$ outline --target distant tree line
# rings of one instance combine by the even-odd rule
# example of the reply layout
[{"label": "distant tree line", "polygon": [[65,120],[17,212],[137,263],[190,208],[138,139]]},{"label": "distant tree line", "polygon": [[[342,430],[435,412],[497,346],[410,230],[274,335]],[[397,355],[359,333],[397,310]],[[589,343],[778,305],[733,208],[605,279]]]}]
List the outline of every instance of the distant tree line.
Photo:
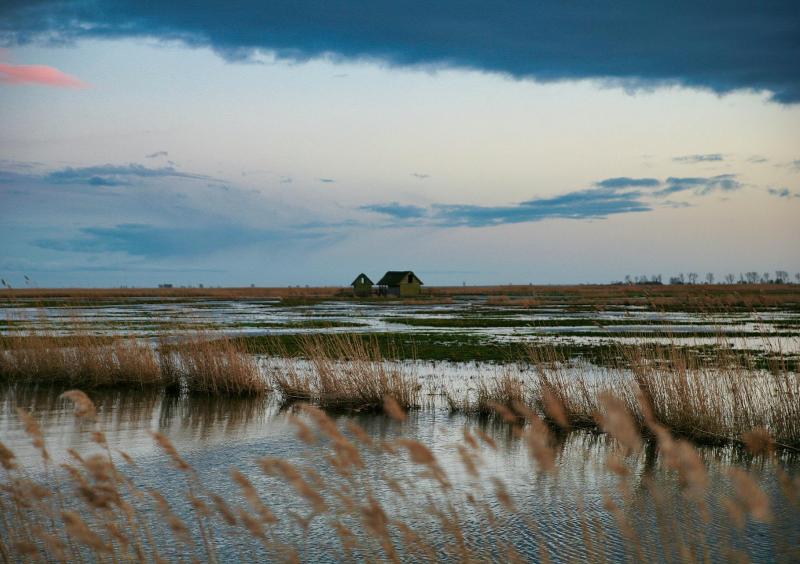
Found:
[{"label": "distant tree line", "polygon": [[[676,276],[670,276],[667,283],[671,285],[720,284],[789,284],[793,283],[800,284],[800,272],[794,274],[793,278],[787,271],[777,269],[772,277],[769,272],[760,273],[753,271],[739,273],[738,277],[732,273],[725,274],[718,282],[714,272],[707,272],[703,278],[697,272],[680,273]],[[615,281],[611,284],[628,285],[663,285],[662,274],[654,275],[626,275],[623,281]]]}]

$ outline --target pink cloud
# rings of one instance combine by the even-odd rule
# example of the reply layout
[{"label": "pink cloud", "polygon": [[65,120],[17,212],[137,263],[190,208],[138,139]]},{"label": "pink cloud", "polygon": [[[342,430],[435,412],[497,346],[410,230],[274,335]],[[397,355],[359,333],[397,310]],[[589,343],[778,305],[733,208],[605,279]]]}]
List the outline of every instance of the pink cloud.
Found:
[{"label": "pink cloud", "polygon": [[87,84],[76,78],[62,72],[55,68],[43,65],[15,65],[0,63],[0,84],[10,84],[15,85],[34,84],[57,87],[78,88],[88,88]]}]

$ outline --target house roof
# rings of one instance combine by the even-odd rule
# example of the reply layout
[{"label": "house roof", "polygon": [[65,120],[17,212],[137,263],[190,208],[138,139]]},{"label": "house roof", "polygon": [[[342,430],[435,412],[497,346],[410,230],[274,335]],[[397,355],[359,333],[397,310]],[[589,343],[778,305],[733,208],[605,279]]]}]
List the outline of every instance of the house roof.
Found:
[{"label": "house roof", "polygon": [[363,277],[365,279],[365,283],[369,285],[374,285],[374,283],[366,274],[362,273],[360,273],[353,281],[350,285],[355,286],[356,284],[360,284],[359,280]]},{"label": "house roof", "polygon": [[423,284],[421,280],[411,271],[389,271],[379,280],[378,285],[385,286],[398,286],[410,274],[421,284]]}]

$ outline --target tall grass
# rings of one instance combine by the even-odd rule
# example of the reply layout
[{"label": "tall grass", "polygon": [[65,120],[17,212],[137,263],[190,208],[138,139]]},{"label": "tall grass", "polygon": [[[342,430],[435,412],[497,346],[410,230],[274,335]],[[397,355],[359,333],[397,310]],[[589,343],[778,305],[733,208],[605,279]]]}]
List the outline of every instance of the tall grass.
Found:
[{"label": "tall grass", "polygon": [[134,339],[111,340],[86,334],[59,336],[43,333],[22,337],[2,338],[0,345],[0,378],[17,382],[71,386],[81,386],[87,388],[114,386],[142,387],[163,384],[163,379],[156,353],[151,344]]},{"label": "tall grass", "polygon": [[498,406],[509,407],[519,404],[526,405],[530,403],[530,391],[522,375],[506,367],[499,375],[488,378],[479,378],[475,386],[474,393],[470,395],[470,390],[455,391],[449,388],[445,388],[444,395],[451,412],[460,412],[482,416],[487,416],[496,413]]},{"label": "tall grass", "polygon": [[[634,306],[642,306],[657,310],[672,310],[712,312],[765,310],[778,308],[798,310],[800,306],[800,284],[668,285],[578,285],[543,286],[525,285],[467,286],[425,286],[419,303],[431,303],[430,298],[440,299],[447,303],[450,298],[483,296],[490,298],[492,305],[514,305],[524,307],[553,306],[577,309],[601,309]],[[114,302],[131,298],[157,300],[225,299],[229,300],[282,299],[288,305],[296,301],[330,299],[353,299],[352,292],[348,287],[336,287],[290,288],[110,288],[102,289],[68,288],[40,289],[36,288],[0,289],[0,303],[8,305],[57,302],[69,304]]]},{"label": "tall grass", "polygon": [[[640,428],[645,429],[645,406],[657,421],[677,435],[706,443],[741,442],[743,434],[754,428],[766,428],[780,447],[800,449],[800,375],[788,369],[782,351],[771,351],[771,370],[755,370],[752,361],[730,352],[724,341],[701,358],[675,345],[620,346],[607,368],[570,363],[553,348],[529,348],[526,369],[507,367],[498,375],[478,378],[472,390],[447,390],[444,398],[452,410],[487,415],[495,412],[495,404],[509,407],[519,402],[536,410],[547,422],[562,418],[572,427],[597,427],[596,415],[601,409],[600,395],[610,390],[627,404]],[[270,364],[269,374],[263,374],[256,359],[238,341],[207,333],[195,333],[172,342],[162,339],[158,350],[150,343],[133,339],[112,339],[84,334],[61,336],[40,332],[23,337],[3,337],[0,353],[0,378],[11,382],[87,388],[112,387],[165,387],[195,394],[253,396],[268,394],[272,383],[286,402],[305,401],[330,410],[382,411],[385,397],[392,397],[404,410],[419,406],[421,385],[411,363],[396,362],[380,348],[378,341],[353,334],[304,336],[299,347],[308,365],[288,361]],[[560,406],[556,414],[548,406]]]},{"label": "tall grass", "polygon": [[233,341],[208,333],[194,333],[176,343],[170,343],[163,337],[158,348],[152,343],[132,338],[116,339],[83,333],[63,336],[46,330],[20,337],[7,337],[0,339],[0,379],[16,383],[59,386],[64,387],[78,386],[87,389],[106,387],[134,388],[161,387],[172,389],[183,388],[191,393],[200,393],[234,395],[256,395],[266,393],[269,388],[258,367],[254,357]]},{"label": "tall grass", "polygon": [[613,393],[632,415],[641,432],[649,433],[648,418],[676,435],[704,444],[744,443],[744,435],[755,428],[767,430],[779,447],[800,452],[800,374],[781,368],[779,363],[770,370],[754,370],[720,345],[709,358],[701,359],[676,346],[661,347],[619,346],[618,356],[624,359],[617,367],[607,368],[571,363],[558,355],[556,350],[530,349],[527,371],[509,375],[480,377],[472,392],[459,396],[447,391],[446,399],[452,411],[490,415],[497,405],[512,408],[517,404],[525,404],[551,423],[576,428],[601,428],[597,415],[603,413],[603,395]]},{"label": "tall grass", "polygon": [[[532,557],[547,561],[562,557],[543,531],[569,531],[570,557],[588,561],[628,560],[707,561],[748,559],[744,530],[746,522],[759,522],[759,534],[775,543],[775,556],[790,561],[798,557],[797,545],[781,543],[781,525],[771,526],[776,519],[770,496],[749,472],[740,468],[730,469],[731,496],[721,501],[726,510],[712,519],[707,507],[714,489],[700,453],[646,415],[645,426],[656,439],[662,465],[681,487],[679,499],[665,497],[657,484],[634,473],[643,442],[634,416],[619,397],[603,395],[601,425],[617,445],[601,471],[617,476],[616,490],[588,492],[602,501],[604,520],[587,515],[582,501],[551,500],[561,504],[548,518],[532,518],[484,459],[498,445],[480,430],[466,428],[455,446],[462,465],[446,467],[429,445],[401,436],[379,445],[365,430],[351,421],[347,432],[321,410],[304,405],[292,419],[300,440],[324,452],[319,470],[295,455],[290,460],[268,456],[256,459],[248,471],[232,467],[229,475],[239,494],[223,496],[215,490],[223,478],[216,474],[212,483],[205,482],[165,435],[153,433],[154,441],[182,476],[185,487],[172,488],[178,499],[141,482],[134,459],[123,451],[119,460],[110,453],[121,445],[109,445],[101,428],[92,435],[100,451],[86,457],[72,450],[71,459],[55,470],[38,420],[22,409],[18,418],[42,456],[43,473],[17,459],[13,451],[0,443],[3,486],[0,490],[0,554],[4,560],[85,561],[220,561],[222,548],[238,554],[238,560],[260,559],[290,561],[320,557],[336,560],[422,561],[520,561]],[[539,474],[557,480],[559,452],[554,435],[536,414],[519,404],[508,435],[527,450]],[[64,396],[75,403],[78,419],[90,419],[95,410],[87,395],[74,389]],[[798,507],[800,484],[779,469],[777,477],[790,506]],[[631,494],[634,490],[645,497],[646,506],[655,508],[656,523],[639,523],[642,506]],[[398,456],[420,470],[411,481],[395,474]],[[509,530],[526,536],[523,546],[507,535]],[[458,488],[454,489],[454,476],[464,473],[468,478]],[[285,505],[273,505],[276,498],[285,499]],[[308,542],[316,552],[307,555]],[[392,412],[402,421],[402,411]]]},{"label": "tall grass", "polygon": [[306,400],[330,410],[348,410],[379,411],[383,409],[385,397],[390,397],[404,409],[418,407],[421,386],[414,374],[408,374],[402,365],[386,360],[376,339],[365,340],[358,335],[342,335],[318,336],[309,335],[302,338],[300,348],[302,356],[310,362],[310,370],[302,372],[290,364],[277,367],[272,376],[276,386],[287,401]]},{"label": "tall grass", "polygon": [[234,341],[226,338],[205,333],[197,333],[183,339],[173,347],[162,343],[161,352],[161,371],[171,379],[182,381],[189,393],[202,394],[237,395],[261,395],[269,392],[269,386],[260,371],[255,358]]}]

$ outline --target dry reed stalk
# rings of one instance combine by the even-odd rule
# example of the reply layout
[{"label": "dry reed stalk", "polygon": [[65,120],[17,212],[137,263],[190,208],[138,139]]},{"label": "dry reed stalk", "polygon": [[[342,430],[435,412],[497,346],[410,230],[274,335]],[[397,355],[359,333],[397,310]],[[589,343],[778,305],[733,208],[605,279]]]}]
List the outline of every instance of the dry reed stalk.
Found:
[{"label": "dry reed stalk", "polygon": [[297,492],[309,502],[316,513],[322,513],[326,511],[328,506],[323,498],[316,489],[311,486],[302,476],[298,470],[288,462],[284,460],[272,457],[265,457],[258,460],[258,464],[266,474],[274,476],[281,476],[293,486]]},{"label": "dry reed stalk", "polygon": [[459,399],[452,390],[445,388],[445,399],[451,412],[457,412],[480,416],[501,415],[509,422],[514,422],[515,417],[509,409],[517,403],[526,404],[530,401],[530,392],[523,375],[508,368],[504,368],[499,375],[479,377],[473,393],[468,390]]},{"label": "dry reed stalk", "polygon": [[0,355],[0,378],[15,382],[72,386],[79,386],[83,388],[108,387],[143,387],[163,384],[161,371],[153,348],[148,344],[135,339],[113,340],[83,332],[62,336],[49,328],[15,337],[3,339]]},{"label": "dry reed stalk", "polygon": [[206,333],[198,333],[192,335],[175,346],[173,350],[162,350],[162,369],[166,369],[173,378],[177,376],[184,382],[189,393],[237,396],[255,396],[264,395],[269,392],[269,387],[264,379],[254,358],[245,351],[243,347],[231,340]]},{"label": "dry reed stalk", "polygon": [[[3,513],[1,518],[23,525],[19,528],[42,544],[38,545],[16,535],[0,541],[0,549],[16,557],[46,554],[55,559],[74,559],[82,553],[70,553],[69,542],[88,550],[93,558],[117,560],[146,559],[146,546],[154,550],[152,537],[142,543],[143,531],[118,518],[125,504],[117,490],[119,479],[108,457],[99,454],[85,457],[75,456],[81,468],[68,467],[80,492],[74,502],[85,508],[81,511],[65,509],[55,528],[47,524],[48,509],[41,502],[53,498],[50,487],[27,481],[7,482],[3,487],[15,493],[10,499],[0,494],[0,505],[11,499],[27,509]],[[342,435],[334,420],[318,409],[306,406],[305,410],[320,432],[334,443],[338,458],[349,458],[351,470],[368,470],[336,491],[337,504],[324,499],[320,493],[324,481],[316,474],[303,474],[301,468],[282,459],[264,458],[257,461],[265,473],[283,478],[293,486],[295,494],[313,506],[314,514],[305,517],[287,512],[306,529],[316,514],[333,526],[346,553],[363,555],[374,539],[387,559],[402,560],[413,554],[438,554],[419,532],[390,517],[390,512],[372,495],[371,470],[363,463],[353,464],[359,450]],[[201,498],[200,490],[189,491],[186,500],[200,518],[201,543],[158,491],[150,494],[184,554],[214,560],[214,541],[208,536],[216,519],[229,528],[238,525],[266,547],[289,559],[301,555],[299,547],[282,545],[273,538],[278,517],[264,504],[253,482],[236,469],[231,474],[255,512],[255,517],[240,508],[238,514],[218,495],[210,494],[216,513]],[[699,504],[708,488],[708,475],[697,451],[685,441],[675,440],[645,406],[642,417],[659,442],[665,466],[677,472],[688,496]],[[458,509],[444,495],[441,506],[430,506],[426,513],[437,518],[445,543],[440,549],[453,558],[466,559],[485,558],[492,554],[516,554],[507,541],[492,534],[493,542],[478,549],[463,532]],[[492,487],[484,491],[477,469],[477,439],[466,429],[459,453],[476,487],[466,498],[470,505],[485,508],[490,531],[495,531],[498,521],[481,497],[492,494],[507,511],[520,513],[504,483],[497,478],[487,481]],[[605,503],[626,540],[625,550],[631,557],[641,559],[658,547],[644,544],[631,526],[631,512],[636,510],[626,495],[629,471],[622,461],[614,455],[607,460],[610,470],[619,476],[623,504],[606,495]],[[726,504],[734,517],[743,521],[746,515],[767,522],[773,519],[769,499],[750,474],[735,469],[731,474],[737,499]],[[623,399],[601,395],[601,425],[632,452],[638,446],[637,425]],[[531,424],[523,434],[541,468],[548,469],[555,459],[549,428],[534,410],[519,401],[510,407]],[[408,451],[412,462],[425,467],[445,492],[450,484],[432,451],[422,443],[402,438],[397,444]],[[704,552],[702,538],[685,540],[677,523],[656,529],[663,547],[673,547],[685,559]],[[601,558],[607,554],[604,541],[589,530],[582,517],[582,528],[586,554]],[[20,413],[31,436],[41,436],[41,430],[25,411]],[[172,445],[161,436],[154,437],[176,462],[182,460]],[[7,448],[2,457],[7,471],[16,472],[17,461]],[[343,522],[352,523],[360,521],[368,535],[359,537]],[[753,432],[757,445],[770,441],[762,428]],[[413,499],[414,489],[407,490],[398,484],[399,499]],[[540,558],[550,558],[544,542],[539,539]],[[98,430],[95,441],[107,447],[105,436]],[[489,441],[489,436],[477,428],[476,434]],[[69,394],[80,403],[85,399],[78,394]],[[530,529],[538,532],[538,524],[530,522]],[[782,477],[792,491],[791,478]],[[394,480],[381,471],[383,481]],[[666,503],[654,497],[654,503]],[[396,545],[397,533],[402,542]]]},{"label": "dry reed stalk", "polygon": [[368,411],[383,411],[386,407],[386,397],[391,398],[402,411],[418,407],[420,384],[415,376],[405,374],[401,366],[384,359],[379,343],[374,338],[366,340],[358,335],[311,335],[302,337],[300,344],[303,356],[309,360],[312,369],[302,374],[290,362],[273,370],[272,378],[286,401],[304,400],[329,410]]}]

